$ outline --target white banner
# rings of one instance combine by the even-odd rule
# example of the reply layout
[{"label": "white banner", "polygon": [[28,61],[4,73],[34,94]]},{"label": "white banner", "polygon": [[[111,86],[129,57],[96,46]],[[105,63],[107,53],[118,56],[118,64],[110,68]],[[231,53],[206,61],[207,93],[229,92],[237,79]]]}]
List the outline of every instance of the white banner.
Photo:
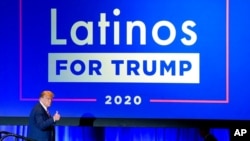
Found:
[{"label": "white banner", "polygon": [[51,82],[115,82],[138,83],[200,83],[200,61],[199,53],[49,53],[48,58],[49,63],[48,70],[48,81]]}]

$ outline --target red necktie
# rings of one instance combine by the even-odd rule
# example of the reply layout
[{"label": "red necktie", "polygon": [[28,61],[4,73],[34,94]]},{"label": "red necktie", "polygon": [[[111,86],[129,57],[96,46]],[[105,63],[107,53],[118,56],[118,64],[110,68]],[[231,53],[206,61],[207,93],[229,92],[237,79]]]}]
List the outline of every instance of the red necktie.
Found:
[{"label": "red necktie", "polygon": [[50,114],[48,110],[46,110],[47,113],[50,118]]}]

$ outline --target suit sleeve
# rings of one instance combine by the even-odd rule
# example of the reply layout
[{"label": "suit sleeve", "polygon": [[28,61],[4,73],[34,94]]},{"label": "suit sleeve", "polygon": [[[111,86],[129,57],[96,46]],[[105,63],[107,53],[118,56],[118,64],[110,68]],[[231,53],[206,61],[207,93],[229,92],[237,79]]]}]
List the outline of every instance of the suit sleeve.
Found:
[{"label": "suit sleeve", "polygon": [[43,130],[44,130],[49,127],[54,125],[55,123],[53,119],[53,117],[48,117],[42,110],[38,110],[35,115],[35,119],[38,127],[39,128]]}]

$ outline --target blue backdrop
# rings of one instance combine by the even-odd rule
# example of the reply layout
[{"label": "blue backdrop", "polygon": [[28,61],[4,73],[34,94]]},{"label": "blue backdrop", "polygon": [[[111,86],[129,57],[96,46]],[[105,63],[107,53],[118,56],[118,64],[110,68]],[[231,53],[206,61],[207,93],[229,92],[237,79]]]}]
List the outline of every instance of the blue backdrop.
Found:
[{"label": "blue backdrop", "polygon": [[[101,1],[55,1],[2,0],[0,4],[0,14],[1,18],[0,27],[0,58],[1,62],[0,69],[0,89],[1,117],[27,117],[33,105],[37,102],[37,98],[42,90],[47,89],[54,91],[56,96],[53,105],[50,110],[53,114],[57,109],[63,117],[123,118],[157,118],[180,119],[218,119],[249,120],[249,98],[248,79],[249,67],[248,63],[250,50],[248,46],[249,37],[249,1],[224,0],[200,1],[193,0],[189,1],[159,0],[152,2],[144,2],[128,0],[124,1],[113,1],[108,3]],[[99,61],[103,68],[110,65],[104,61],[115,59],[121,60],[125,62],[129,60],[131,64],[119,70],[125,75],[112,76],[119,69],[109,68],[105,71],[101,71],[103,75],[98,76],[98,71],[93,71],[97,78],[90,79],[90,75],[82,76],[74,75],[84,67],[78,64],[75,69],[75,74],[68,72],[71,67],[63,63],[57,66],[56,62],[61,59],[67,62],[84,59],[95,60],[93,70],[98,69]],[[143,75],[141,66],[143,58],[150,62],[157,61],[163,61],[163,69],[164,75]],[[195,25],[184,26],[186,21],[192,21]],[[182,69],[178,68],[178,62],[185,61]],[[60,76],[54,69],[61,69]],[[135,25],[131,34],[130,32],[131,25]],[[183,75],[179,74],[181,70],[186,70]],[[182,38],[192,44],[184,43]],[[57,13],[53,13],[53,9],[57,9]],[[169,37],[175,37],[170,41]],[[169,41],[168,45],[163,41]],[[68,40],[65,44],[63,39]],[[98,54],[94,56],[89,53]],[[147,71],[151,72],[149,67]],[[162,57],[162,53],[166,58]]]}]

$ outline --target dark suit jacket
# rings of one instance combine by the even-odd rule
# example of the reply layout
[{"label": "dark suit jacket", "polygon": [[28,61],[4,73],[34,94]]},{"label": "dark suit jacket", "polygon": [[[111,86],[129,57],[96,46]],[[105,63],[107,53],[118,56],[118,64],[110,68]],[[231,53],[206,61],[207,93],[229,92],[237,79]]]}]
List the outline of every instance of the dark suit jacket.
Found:
[{"label": "dark suit jacket", "polygon": [[32,110],[29,117],[28,128],[28,137],[34,139],[38,141],[55,141],[55,131],[54,127],[55,123],[53,119],[53,117],[49,116],[45,110],[39,102],[39,103],[35,105],[35,106]]}]

